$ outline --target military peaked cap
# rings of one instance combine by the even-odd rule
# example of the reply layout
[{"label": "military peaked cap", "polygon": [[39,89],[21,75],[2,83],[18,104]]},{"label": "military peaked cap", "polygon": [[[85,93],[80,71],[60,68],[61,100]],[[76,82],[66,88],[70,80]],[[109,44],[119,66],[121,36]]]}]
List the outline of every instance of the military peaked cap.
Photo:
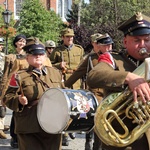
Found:
[{"label": "military peaked cap", "polygon": [[140,35],[150,34],[150,18],[144,15],[140,12],[137,13],[128,20],[126,21],[117,28],[125,34],[123,35],[129,35],[133,36]]},{"label": "military peaked cap", "polygon": [[45,46],[44,45],[38,38],[34,37],[29,37],[31,38],[27,38],[27,42],[26,46],[23,47],[24,51],[26,51],[26,53],[35,55],[40,54],[45,54]]},{"label": "military peaked cap", "polygon": [[102,35],[98,38],[97,39],[97,43],[101,45],[109,45],[114,43],[112,39],[109,35],[108,33]]}]

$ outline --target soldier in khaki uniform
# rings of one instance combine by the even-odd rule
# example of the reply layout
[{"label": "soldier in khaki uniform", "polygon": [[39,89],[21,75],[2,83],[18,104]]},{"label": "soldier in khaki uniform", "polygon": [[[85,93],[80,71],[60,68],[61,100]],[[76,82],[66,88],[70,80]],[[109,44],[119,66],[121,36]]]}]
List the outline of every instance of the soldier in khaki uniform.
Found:
[{"label": "soldier in khaki uniform", "polygon": [[[127,85],[128,85],[130,89],[134,94],[134,100],[137,101],[137,95],[141,96],[141,101],[147,102],[146,101],[150,100],[150,89],[149,85],[146,81],[145,79],[140,76],[133,73],[131,72],[135,69],[143,62],[145,58],[149,57],[150,49],[150,18],[141,14],[142,13],[138,13],[132,17],[121,25],[118,29],[121,30],[124,34],[124,40],[123,40],[126,50],[121,52],[117,54],[113,54],[114,59],[117,67],[113,68],[110,62],[111,61],[103,61],[108,59],[104,58],[101,58],[99,63],[89,72],[87,80],[88,85],[92,88],[103,88],[105,92],[105,96],[107,96],[110,92],[114,92],[123,91]],[[120,147],[122,148],[110,146],[108,142],[106,146],[103,142],[102,144],[102,148],[108,150],[141,150],[141,149],[145,150],[149,150],[148,141],[145,134],[138,139],[130,145],[125,147]],[[124,118],[125,123],[129,127],[129,131],[137,125],[131,123],[130,119],[126,118]],[[120,126],[116,124],[116,128],[119,133]],[[141,53],[141,49],[143,52],[143,49],[148,52],[148,53]]]},{"label": "soldier in khaki uniform", "polygon": [[[108,34],[102,34],[96,33],[92,35],[91,36],[91,40],[93,47],[92,51],[84,57],[84,58],[80,64],[75,72],[64,82],[66,87],[71,87],[78,79],[83,78],[84,81],[82,82],[86,82],[86,77],[88,73],[92,68],[98,64],[98,59],[101,54],[107,51],[112,51],[112,44],[113,42],[111,38]],[[85,150],[92,150],[92,145],[93,131],[92,131],[88,133],[87,132],[86,137]],[[88,87],[85,87],[85,89],[87,89],[93,92],[100,103],[101,99],[102,101],[103,95],[103,90],[99,88],[94,88],[92,89]],[[94,136],[94,139],[93,150],[98,150],[100,146],[100,143],[98,138],[95,134]]]},{"label": "soldier in khaki uniform", "polygon": [[[84,52],[83,48],[79,45],[73,43],[74,36],[74,32],[73,29],[66,28],[68,29],[64,29],[61,33],[63,44],[59,46],[54,49],[50,56],[50,60],[51,60],[53,66],[54,66],[60,70],[62,71],[63,76],[63,80],[66,81],[77,68],[80,62],[83,57]],[[66,133],[63,137],[63,142],[61,143],[65,146],[69,146],[67,145],[69,144],[67,135]],[[72,85],[72,88],[75,89],[80,89],[81,85],[81,83],[79,79],[76,83]],[[69,137],[74,138],[73,134],[69,134],[72,135]]]},{"label": "soldier in khaki uniform", "polygon": [[[10,54],[8,58],[7,56],[7,61],[5,61],[9,64],[10,63],[9,67],[7,67],[3,78],[4,78],[3,83],[3,88],[1,97],[3,100],[3,96],[4,96],[7,89],[9,85],[10,80],[13,74],[17,72],[18,70],[22,70],[27,69],[29,65],[27,61],[26,60],[26,53],[24,51],[20,51],[22,52],[21,54],[17,54],[15,60],[15,55],[11,54]],[[17,137],[15,133],[14,132],[14,125],[15,127],[13,117],[12,115],[11,126],[11,128],[10,133],[12,137],[11,140],[11,146],[15,148],[18,147],[17,141]],[[25,41],[20,38],[23,38],[23,35],[18,35],[14,40],[14,46],[15,46],[19,39],[24,43],[21,44],[20,47],[22,49],[24,47],[26,42],[24,42]],[[47,66],[52,66],[52,65],[48,57],[46,57],[44,64]],[[27,42],[33,39],[32,37],[27,39],[24,38]],[[7,81],[4,80],[8,79],[7,80]],[[19,46],[18,47],[19,49]]]},{"label": "soldier in khaki uniform", "polygon": [[55,42],[51,40],[49,40],[45,42],[46,53],[48,58],[50,58],[50,56],[52,52],[56,46]]},{"label": "soldier in khaki uniform", "polygon": [[[70,76],[76,69],[83,57],[84,52],[83,48],[79,45],[73,43],[74,33],[75,32],[71,29],[67,29],[69,28],[65,29],[61,32],[61,34],[63,42],[63,44],[55,48],[51,54],[50,59],[52,63],[52,65],[61,70],[64,76],[64,80],[67,80]],[[81,84],[80,81],[78,81],[73,85],[73,89],[79,89]]]},{"label": "soldier in khaki uniform", "polygon": [[31,150],[35,149],[42,150],[60,150],[61,148],[61,134],[50,134],[45,132],[40,126],[36,116],[37,116],[37,105],[40,98],[44,92],[47,88],[54,87],[54,88],[59,87],[59,88],[63,87],[62,82],[62,77],[60,71],[52,67],[48,67],[44,65],[43,64],[45,60],[46,56],[45,48],[43,44],[36,38],[32,38],[34,39],[29,41],[24,48],[27,54],[26,58],[28,63],[29,63],[29,66],[27,70],[19,71],[14,75],[12,77],[10,83],[10,85],[5,95],[4,100],[5,103],[8,107],[14,111],[15,125],[15,132],[17,133],[19,144],[19,149],[22,150]]}]

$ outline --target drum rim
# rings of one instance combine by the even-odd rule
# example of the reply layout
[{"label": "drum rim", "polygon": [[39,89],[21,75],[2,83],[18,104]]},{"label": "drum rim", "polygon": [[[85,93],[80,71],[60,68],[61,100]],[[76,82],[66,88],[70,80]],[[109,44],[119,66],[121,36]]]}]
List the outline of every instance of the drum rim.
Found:
[{"label": "drum rim", "polygon": [[64,96],[67,100],[66,102],[68,106],[68,115],[65,120],[64,122],[65,122],[63,127],[61,128],[62,129],[56,132],[50,132],[46,129],[45,128],[41,122],[40,123],[40,118],[38,117],[40,117],[39,113],[40,113],[38,110],[39,108],[40,110],[39,106],[40,100],[37,106],[37,113],[38,122],[41,128],[46,132],[52,134],[58,134],[63,132],[66,127],[68,122],[70,119],[69,110],[71,110],[71,104],[70,104],[67,96],[66,93],[63,92],[63,89],[59,88],[50,88],[46,90],[42,95],[40,99],[43,97],[44,93],[45,93],[50,90],[55,89],[53,90],[58,90],[62,92]]}]

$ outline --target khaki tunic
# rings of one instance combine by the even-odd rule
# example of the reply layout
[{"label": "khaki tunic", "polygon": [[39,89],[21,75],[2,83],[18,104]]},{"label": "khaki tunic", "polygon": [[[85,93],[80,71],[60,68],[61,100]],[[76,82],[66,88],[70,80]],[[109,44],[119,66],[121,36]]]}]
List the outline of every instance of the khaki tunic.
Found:
[{"label": "khaki tunic", "polygon": [[[20,149],[27,150],[35,149],[42,150],[42,145],[38,144],[42,142],[45,146],[45,150],[59,150],[61,145],[61,136],[59,133],[56,137],[56,135],[49,134],[49,135],[45,132],[43,131],[38,122],[37,117],[37,104],[40,99],[40,98],[44,92],[47,88],[44,83],[46,83],[49,87],[58,88],[62,88],[63,86],[61,82],[61,76],[60,71],[52,67],[44,67],[46,71],[42,74],[40,75],[34,72],[33,74],[33,67],[28,67],[30,68],[26,71],[21,71],[17,72],[17,73],[19,77],[19,82],[22,88],[22,91],[21,91],[20,87],[16,86],[9,86],[8,90],[6,92],[4,99],[5,99],[5,103],[7,107],[14,111],[15,127],[15,133],[19,134],[20,139],[18,140],[23,140],[21,135],[24,134],[26,142],[25,145],[21,145]],[[44,138],[38,143],[34,143],[35,138],[31,136],[35,134],[36,134],[40,135],[44,137],[44,136],[50,139],[54,139],[49,143],[49,145],[44,144],[45,141],[46,143],[48,139],[43,140],[45,139]],[[19,102],[19,95],[23,93],[21,92],[23,91],[24,96],[26,96],[28,100],[28,105],[22,106]],[[30,141],[27,140],[28,134],[29,134]],[[51,114],[50,110],[47,110],[47,116],[49,112]],[[40,80],[35,76],[39,76]],[[22,148],[22,146],[26,146],[26,148]],[[20,141],[20,143],[25,143],[22,141]],[[33,143],[31,144],[31,140]],[[35,146],[37,145],[40,147]]]},{"label": "khaki tunic", "polygon": [[[62,45],[54,49],[50,56],[50,60],[51,60],[53,66],[54,66],[63,72],[63,75],[65,82],[77,68],[79,64],[83,57],[84,51],[82,47],[78,45],[74,44],[73,44],[71,48],[68,48],[64,45]],[[73,89],[80,89],[81,83],[79,79],[73,86]],[[67,62],[66,70],[65,71],[60,67],[60,63],[63,61]]]},{"label": "khaki tunic", "polygon": [[[103,62],[98,63],[93,69],[89,72],[87,80],[87,84],[92,88],[103,88],[105,92],[105,96],[106,96],[110,93],[115,92],[122,91],[125,89],[126,85],[124,85],[124,82],[126,77],[128,73],[134,71],[135,68],[136,70],[136,65],[131,61],[130,61],[126,55],[122,54],[113,54],[114,60],[115,58],[116,66],[118,67],[117,70],[115,70],[109,65]],[[128,146],[133,148],[131,149],[133,150],[141,150],[141,149],[145,150],[149,150],[148,145],[148,143],[145,134],[143,136],[130,145]],[[102,147],[103,148],[109,150],[125,150],[126,147],[119,148],[110,146],[106,146],[103,142]],[[134,124],[130,124],[129,128],[130,128],[129,130],[134,127]],[[120,129],[119,127],[121,126],[117,126],[115,127],[119,130]],[[127,120],[127,124],[132,121]]]},{"label": "khaki tunic", "polygon": [[3,102],[3,97],[8,87],[9,81],[9,75],[13,67],[14,63],[14,62],[18,56],[21,57],[24,55],[12,54],[8,54],[10,55],[5,55],[5,61],[3,76],[0,89],[2,91],[0,97],[0,98]]},{"label": "khaki tunic", "polygon": [[[84,77],[86,81],[86,77],[88,73],[92,68],[98,64],[98,60],[100,53],[98,54],[94,52],[93,52],[89,54],[84,57],[84,58],[81,62],[76,71],[74,71],[74,73],[64,82],[65,86],[70,88],[72,85],[73,84],[79,79],[83,78],[84,81]],[[94,93],[99,102],[100,102],[103,97],[103,90],[99,88],[92,88],[94,89],[87,87],[84,88],[91,90],[90,91]]]},{"label": "khaki tunic", "polygon": [[[2,99],[3,99],[4,96],[7,89],[9,85],[10,80],[13,74],[17,72],[19,70],[27,69],[29,66],[28,62],[26,60],[25,55],[22,55],[22,57],[16,59],[15,57],[13,60],[11,56],[10,58],[11,54],[8,58],[5,59],[9,59],[5,62],[8,62],[6,63],[11,65],[7,65],[11,67],[7,67],[3,77],[2,85],[1,89],[2,88],[1,100]],[[52,65],[49,58],[47,56],[46,59],[44,63],[44,65],[49,66],[51,67]]]}]

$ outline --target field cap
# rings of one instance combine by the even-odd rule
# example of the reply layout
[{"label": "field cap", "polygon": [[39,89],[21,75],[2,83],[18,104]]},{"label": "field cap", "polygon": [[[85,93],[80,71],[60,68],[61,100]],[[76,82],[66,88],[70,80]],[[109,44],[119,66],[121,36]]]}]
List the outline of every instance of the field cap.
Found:
[{"label": "field cap", "polygon": [[73,29],[67,28],[63,30],[62,29],[61,34],[63,36],[74,36],[74,32]]},{"label": "field cap", "polygon": [[94,33],[96,34],[91,35],[91,41],[93,42],[97,42],[97,39],[103,35],[99,33]]}]

